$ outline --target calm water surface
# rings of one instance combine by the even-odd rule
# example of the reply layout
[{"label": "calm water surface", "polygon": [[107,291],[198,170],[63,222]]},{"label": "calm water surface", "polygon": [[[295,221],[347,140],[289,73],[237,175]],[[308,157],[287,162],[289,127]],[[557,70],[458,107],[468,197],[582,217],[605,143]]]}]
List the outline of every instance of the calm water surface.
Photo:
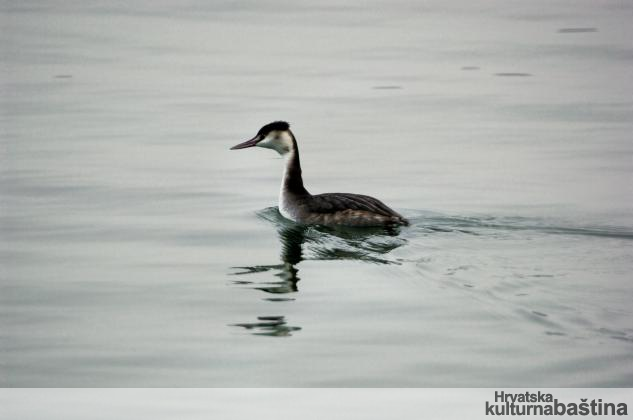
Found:
[{"label": "calm water surface", "polygon": [[[362,8],[333,2],[299,5],[293,2],[151,2],[129,6],[98,2],[45,3],[5,2],[1,7],[1,202],[0,385],[12,386],[633,386],[633,189],[633,6],[623,1],[455,2],[371,1]],[[300,142],[306,185],[311,192],[355,192],[377,196],[410,218],[413,225],[397,230],[361,230],[298,226],[282,219],[275,207],[283,162],[268,150],[228,151],[229,147],[253,135],[260,126],[275,119],[289,119]]]}]

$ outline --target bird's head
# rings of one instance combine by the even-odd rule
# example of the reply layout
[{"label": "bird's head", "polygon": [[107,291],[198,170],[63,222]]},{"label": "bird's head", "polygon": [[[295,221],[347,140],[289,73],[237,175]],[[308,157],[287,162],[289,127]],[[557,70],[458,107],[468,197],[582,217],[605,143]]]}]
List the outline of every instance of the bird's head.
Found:
[{"label": "bird's head", "polygon": [[256,146],[275,150],[282,156],[294,149],[294,137],[287,122],[283,121],[275,121],[262,127],[255,136],[251,139],[236,145],[231,148],[231,150],[248,148]]}]

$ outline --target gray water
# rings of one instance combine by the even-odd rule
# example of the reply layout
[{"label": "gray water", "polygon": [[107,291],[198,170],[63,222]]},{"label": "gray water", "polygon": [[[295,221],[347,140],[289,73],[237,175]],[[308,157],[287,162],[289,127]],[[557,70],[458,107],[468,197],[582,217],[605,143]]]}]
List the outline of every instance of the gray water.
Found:
[{"label": "gray water", "polygon": [[[633,386],[633,190],[633,4],[625,1],[422,2],[385,0],[345,6],[343,2],[134,2],[3,2],[1,11],[1,202],[0,385],[15,386]],[[261,125],[277,119],[289,120],[299,141],[306,184],[310,192],[354,192],[377,196],[412,220],[410,228],[361,230],[298,226],[284,220],[275,208],[283,162],[268,149],[229,151],[229,147],[252,136]]]}]

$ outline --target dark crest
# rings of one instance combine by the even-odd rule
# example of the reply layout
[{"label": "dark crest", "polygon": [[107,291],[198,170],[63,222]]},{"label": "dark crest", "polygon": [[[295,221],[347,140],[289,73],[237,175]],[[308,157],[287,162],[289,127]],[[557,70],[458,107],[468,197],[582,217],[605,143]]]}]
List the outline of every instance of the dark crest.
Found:
[{"label": "dark crest", "polygon": [[275,121],[264,126],[258,131],[258,135],[264,137],[266,137],[270,132],[275,131],[283,131],[288,130],[290,126],[288,122],[282,121]]}]

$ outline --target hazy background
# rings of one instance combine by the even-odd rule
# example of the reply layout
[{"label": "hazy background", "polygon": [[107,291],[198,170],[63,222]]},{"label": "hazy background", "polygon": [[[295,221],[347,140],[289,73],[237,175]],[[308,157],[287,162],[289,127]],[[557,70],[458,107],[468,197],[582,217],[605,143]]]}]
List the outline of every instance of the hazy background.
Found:
[{"label": "hazy background", "polygon": [[[272,1],[1,2],[0,185],[0,385],[11,386],[633,386],[633,292],[630,284],[633,255],[633,3],[626,1],[383,1],[357,3]],[[252,136],[262,125],[278,118],[290,121],[300,145],[305,182],[310,192],[355,192],[377,196],[410,218],[413,225],[398,232],[336,232],[320,229],[300,229],[279,219],[275,208],[283,162],[268,150],[228,151],[229,147]]]}]

